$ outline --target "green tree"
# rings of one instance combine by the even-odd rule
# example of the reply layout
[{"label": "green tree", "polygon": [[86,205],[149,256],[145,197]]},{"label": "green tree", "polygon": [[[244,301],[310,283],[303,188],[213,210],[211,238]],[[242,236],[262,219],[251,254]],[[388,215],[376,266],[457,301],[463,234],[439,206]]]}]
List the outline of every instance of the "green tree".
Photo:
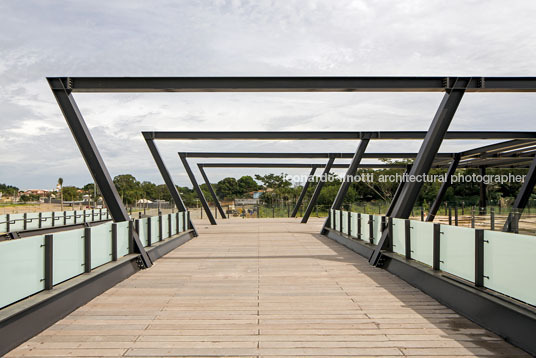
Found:
[{"label": "green tree", "polygon": [[248,193],[254,191],[258,190],[259,185],[258,184],[251,176],[243,176],[237,181],[238,191],[239,195],[243,195]]},{"label": "green tree", "polygon": [[73,186],[67,186],[63,187],[63,195],[66,201],[76,201],[81,199],[81,193],[79,193],[79,189]]},{"label": "green tree", "polygon": [[135,177],[129,174],[117,175],[119,176],[114,177],[113,182],[117,189],[119,194],[122,198],[125,203],[130,205],[135,204],[137,200],[143,196],[140,183],[136,179]]},{"label": "green tree", "polygon": [[216,188],[216,192],[219,198],[224,200],[229,199],[234,199],[239,193],[238,184],[236,178],[227,177],[218,182]]}]

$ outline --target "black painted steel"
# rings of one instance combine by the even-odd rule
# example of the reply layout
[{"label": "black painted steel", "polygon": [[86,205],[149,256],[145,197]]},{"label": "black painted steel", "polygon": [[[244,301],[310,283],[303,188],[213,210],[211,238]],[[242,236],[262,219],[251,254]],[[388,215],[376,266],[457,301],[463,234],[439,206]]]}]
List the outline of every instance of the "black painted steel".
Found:
[{"label": "black painted steel", "polygon": [[[68,83],[57,79],[49,79],[49,84],[78,146],[91,174],[97,185],[112,217],[115,222],[126,221],[130,220],[128,213],[119,195],[111,177],[87,126],[68,87]],[[146,267],[150,267],[152,263],[136,233],[134,233],[134,240],[137,252],[140,253],[142,261]]]},{"label": "black painted steel", "polygon": [[330,157],[325,167],[321,177],[315,189],[306,209],[302,218],[301,223],[307,223],[311,213],[315,206],[321,191],[326,181],[326,179],[331,169],[335,159],[335,157]]},{"label": "black painted steel", "polygon": [[518,226],[519,215],[521,214],[526,206],[535,186],[536,182],[536,156],[532,162],[529,169],[524,181],[516,198],[512,206],[512,210],[514,213],[509,214],[502,231],[511,231]]},{"label": "black painted steel", "polygon": [[426,222],[432,222],[434,219],[440,207],[447,190],[452,183],[452,176],[454,175],[459,163],[461,156],[457,154],[453,159],[447,171],[446,176],[447,180],[442,183],[434,201],[430,208],[428,215],[426,218]]},{"label": "black painted steel", "polygon": [[297,214],[299,209],[301,206],[311,182],[312,182],[315,173],[317,168],[313,167],[309,173],[307,181],[305,182],[301,192],[298,198],[290,216],[294,218]]},{"label": "black painted steel", "polygon": [[215,205],[216,205],[217,209],[220,213],[221,217],[224,219],[228,218],[227,217],[214,190],[212,185],[210,182],[202,165],[198,165],[198,168],[203,178],[211,196],[213,199]]}]

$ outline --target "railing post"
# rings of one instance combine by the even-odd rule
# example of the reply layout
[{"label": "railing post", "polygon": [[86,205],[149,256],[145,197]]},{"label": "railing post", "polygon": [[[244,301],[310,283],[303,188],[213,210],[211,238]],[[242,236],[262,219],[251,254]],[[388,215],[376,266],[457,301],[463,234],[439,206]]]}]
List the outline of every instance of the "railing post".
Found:
[{"label": "railing post", "polygon": [[409,219],[405,219],[405,255],[406,259],[411,259],[411,223]]},{"label": "railing post", "polygon": [[348,211],[347,218],[347,228],[348,236],[351,237],[352,237],[351,232],[351,213],[352,212]]},{"label": "railing post", "polygon": [[63,211],[63,225],[65,226],[67,223],[67,216],[66,211]]},{"label": "railing post", "polygon": [[163,217],[161,213],[158,217],[158,232],[159,234],[158,241],[162,241],[163,239]]},{"label": "railing post", "polygon": [[90,273],[91,271],[91,228],[87,226],[84,230],[84,272],[86,273]]},{"label": "railing post", "polygon": [[118,256],[117,249],[117,223],[112,223],[112,261],[117,261]]},{"label": "railing post", "polygon": [[[102,221],[103,218],[102,215],[103,217],[102,212],[102,208],[100,208],[99,211],[99,221]],[[132,213],[132,207],[131,209],[131,215]]]},{"label": "railing post", "polygon": [[359,213],[357,215],[357,235],[356,235],[358,239],[361,239],[361,233],[362,219],[362,215],[363,214]]},{"label": "railing post", "polygon": [[74,214],[74,224],[77,224],[77,212],[75,209]]},{"label": "railing post", "polygon": [[368,221],[369,227],[369,241],[372,245],[373,244],[374,238],[374,231],[373,220],[373,216],[371,213],[369,216],[369,223]]},{"label": "railing post", "polygon": [[475,228],[475,210],[474,205],[471,209],[471,228]]},{"label": "railing post", "polygon": [[148,217],[147,224],[147,246],[150,247],[152,242],[152,217]]},{"label": "railing post", "polygon": [[54,227],[55,227],[55,213],[53,210],[51,213],[51,226]]},{"label": "railing post", "polygon": [[343,233],[343,211],[341,210],[339,210],[339,232],[342,233]]},{"label": "railing post", "polygon": [[475,232],[475,287],[484,287],[483,279],[484,281],[484,230],[480,229],[476,229]]},{"label": "railing post", "polygon": [[422,205],[420,208],[421,221],[424,221],[424,209]]},{"label": "railing post", "polygon": [[180,214],[178,210],[175,214],[176,218],[175,223],[176,229],[175,227],[176,231],[177,235],[179,232],[179,220]]},{"label": "railing post", "polygon": [[388,234],[387,240],[385,246],[385,250],[393,252],[393,221],[392,217],[388,217],[382,216],[383,221],[385,226],[385,220],[387,220],[387,225],[386,227]]},{"label": "railing post", "polygon": [[441,233],[440,229],[440,225],[439,223],[435,223],[433,229],[433,270],[437,270],[436,271],[440,270],[440,237]]},{"label": "railing post", "polygon": [[47,234],[44,238],[44,263],[45,267],[44,272],[44,290],[51,290],[53,287],[53,234]]},{"label": "railing post", "polygon": [[448,221],[449,225],[452,225],[452,207],[449,206],[448,209]]},{"label": "railing post", "polygon": [[38,228],[42,228],[42,213],[41,211],[38,215]]},{"label": "railing post", "polygon": [[459,224],[458,212],[458,208],[456,205],[455,210],[455,226],[458,226]]},{"label": "railing post", "polygon": [[495,230],[495,212],[493,207],[491,208],[490,209],[490,230]]},{"label": "railing post", "polygon": [[23,216],[23,230],[27,230],[27,213],[24,213]]},{"label": "railing post", "polygon": [[87,222],[86,211],[84,208],[83,213],[83,223],[86,223]]},{"label": "railing post", "polygon": [[[134,252],[134,224],[132,220],[129,221],[128,232],[128,250],[129,254],[133,254]],[[140,232],[139,222],[137,222],[136,228],[136,232]]]},{"label": "railing post", "polygon": [[173,236],[172,231],[172,214],[170,214],[172,213],[168,214],[168,237],[169,237]]}]

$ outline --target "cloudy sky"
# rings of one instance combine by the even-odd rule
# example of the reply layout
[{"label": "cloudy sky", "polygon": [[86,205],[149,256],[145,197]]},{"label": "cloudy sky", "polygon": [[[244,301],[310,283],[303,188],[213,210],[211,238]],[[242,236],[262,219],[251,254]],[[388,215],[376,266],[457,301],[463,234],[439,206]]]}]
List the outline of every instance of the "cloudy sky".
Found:
[{"label": "cloudy sky", "polygon": [[[387,1],[302,1],[280,0],[158,1],[110,0],[104,1],[0,0],[0,182],[24,188],[52,188],[61,175],[66,185],[82,186],[92,180],[45,79],[49,76],[330,76],[418,75],[459,76],[536,76],[536,1],[421,0]],[[131,173],[138,179],[162,182],[140,133],[144,130],[426,130],[441,99],[439,93],[338,93],[322,94],[300,93],[174,94],[76,94],[76,98],[112,175]],[[451,130],[534,130],[535,94],[467,94],[451,126]],[[158,142],[160,149],[178,185],[187,185],[188,181],[178,161],[176,151],[319,151],[354,152],[357,142],[184,142]],[[417,151],[419,142],[378,142],[369,145],[369,151]],[[211,179],[252,174],[254,170],[210,170]],[[485,143],[449,141],[442,146],[442,151],[462,150]]]}]

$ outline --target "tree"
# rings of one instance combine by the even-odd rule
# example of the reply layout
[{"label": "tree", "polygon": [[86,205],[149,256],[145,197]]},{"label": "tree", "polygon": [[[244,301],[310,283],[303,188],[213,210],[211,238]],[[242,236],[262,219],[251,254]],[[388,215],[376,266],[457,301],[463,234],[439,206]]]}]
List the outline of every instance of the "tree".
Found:
[{"label": "tree", "polygon": [[5,184],[0,184],[0,192],[5,195],[8,196],[17,196],[18,192],[19,192],[19,188],[17,188],[17,187]]},{"label": "tree", "polygon": [[219,198],[224,199],[231,199],[235,198],[238,194],[239,193],[237,180],[235,178],[227,177],[218,182],[216,188],[216,192]]},{"label": "tree", "polygon": [[258,184],[251,176],[243,176],[237,181],[238,191],[239,195],[243,195],[250,192],[258,190],[259,185]]},{"label": "tree", "polygon": [[117,175],[119,176],[114,177],[113,182],[117,189],[119,194],[122,198],[125,203],[132,205],[143,195],[140,184],[135,177],[129,174]]},{"label": "tree", "polygon": [[63,195],[66,201],[75,201],[80,200],[81,194],[79,193],[79,189],[73,186],[67,186],[63,187]]}]

